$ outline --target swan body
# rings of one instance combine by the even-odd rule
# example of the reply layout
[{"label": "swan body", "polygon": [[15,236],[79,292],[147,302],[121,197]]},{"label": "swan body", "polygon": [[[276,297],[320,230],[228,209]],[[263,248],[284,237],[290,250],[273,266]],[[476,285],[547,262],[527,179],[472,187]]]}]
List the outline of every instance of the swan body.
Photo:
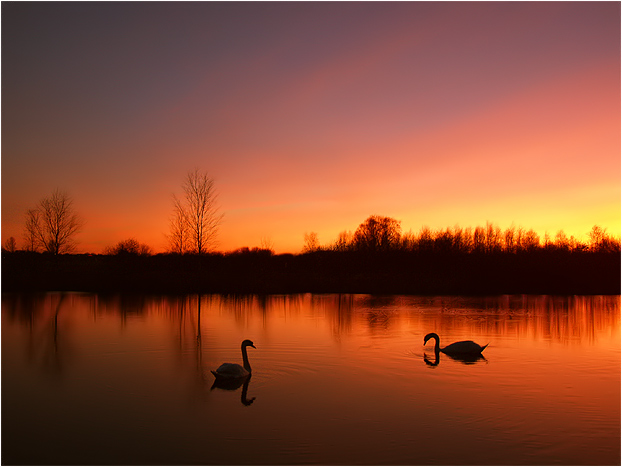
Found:
[{"label": "swan body", "polygon": [[462,341],[453,343],[443,348],[440,348],[440,339],[437,333],[428,333],[424,339],[424,346],[431,337],[436,340],[434,349],[436,353],[442,352],[448,355],[476,355],[481,353],[488,345],[482,346],[472,341]]},{"label": "swan body", "polygon": [[249,362],[246,348],[249,347],[256,348],[253,343],[253,342],[247,339],[242,342],[241,348],[243,360],[243,366],[236,363],[224,363],[215,370],[210,370],[217,379],[237,379],[246,377],[250,375],[252,371]]}]

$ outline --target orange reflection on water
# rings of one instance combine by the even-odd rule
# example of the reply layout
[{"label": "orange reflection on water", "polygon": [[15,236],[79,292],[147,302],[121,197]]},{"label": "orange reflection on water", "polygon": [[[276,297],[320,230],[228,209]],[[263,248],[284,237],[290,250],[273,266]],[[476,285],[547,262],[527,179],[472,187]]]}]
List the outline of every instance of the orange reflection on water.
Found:
[{"label": "orange reflection on water", "polygon": [[[252,464],[460,464],[618,464],[620,459],[620,296],[506,296],[489,298],[340,295],[236,296],[109,296],[82,294],[49,294],[38,296],[2,296],[3,419],[12,427],[4,432],[4,461],[14,459],[33,464],[147,463]],[[213,386],[212,370],[225,361],[241,362],[240,342],[252,338],[257,348],[248,350],[254,376],[246,385],[229,391]],[[441,354],[437,362],[431,345],[423,345],[424,334],[438,332],[442,346],[467,338],[488,346],[479,360],[465,363]],[[168,448],[171,438],[195,440],[181,450]],[[19,449],[24,440],[42,445],[41,451]],[[125,446],[123,450],[101,448],[98,439]],[[87,407],[93,433],[80,428]],[[239,438],[247,439],[253,449],[235,449]],[[235,452],[234,458],[217,456],[222,451]],[[254,428],[241,431],[240,423]]]}]

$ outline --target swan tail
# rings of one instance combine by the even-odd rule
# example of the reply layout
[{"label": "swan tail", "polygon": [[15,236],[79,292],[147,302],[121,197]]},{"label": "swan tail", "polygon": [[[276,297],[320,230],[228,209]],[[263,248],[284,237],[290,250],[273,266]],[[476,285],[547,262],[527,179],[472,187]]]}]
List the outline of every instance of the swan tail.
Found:
[{"label": "swan tail", "polygon": [[482,352],[488,347],[489,343],[485,344],[487,345],[482,346],[481,351]]}]

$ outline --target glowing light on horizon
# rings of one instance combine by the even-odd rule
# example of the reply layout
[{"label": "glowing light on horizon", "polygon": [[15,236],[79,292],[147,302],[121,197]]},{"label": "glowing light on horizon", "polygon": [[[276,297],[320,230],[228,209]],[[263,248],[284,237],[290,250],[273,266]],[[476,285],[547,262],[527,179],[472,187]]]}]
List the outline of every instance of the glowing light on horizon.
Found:
[{"label": "glowing light on horizon", "polygon": [[[70,193],[87,222],[79,239],[81,250],[95,252],[131,236],[161,252],[165,249],[172,192],[178,192],[185,173],[197,166],[214,175],[224,215],[217,248],[227,251],[271,239],[277,252],[300,252],[305,232],[318,232],[321,243],[332,243],[341,231],[353,230],[372,213],[401,219],[404,231],[485,225],[487,220],[504,228],[514,225],[552,234],[560,230],[583,239],[595,223],[620,236],[620,5],[614,2],[526,3],[302,3],[292,7],[285,4],[216,4],[162,5],[89,4],[80,9],[74,4],[17,4],[3,5],[4,47],[2,241],[13,235],[20,244],[24,211],[59,186]],[[162,43],[161,29],[168,31],[166,47],[144,45]]]}]

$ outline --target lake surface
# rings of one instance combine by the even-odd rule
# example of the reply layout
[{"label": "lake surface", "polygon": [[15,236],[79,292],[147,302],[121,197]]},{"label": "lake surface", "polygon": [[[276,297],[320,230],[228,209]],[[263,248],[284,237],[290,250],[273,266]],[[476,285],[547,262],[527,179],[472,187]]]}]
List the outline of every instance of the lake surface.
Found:
[{"label": "lake surface", "polygon": [[[2,295],[2,464],[137,464],[160,465],[210,464],[451,465],[457,464],[500,465],[620,465],[620,296],[503,296],[490,298],[344,295],[231,296],[106,296],[93,294],[53,293],[38,295]],[[240,342],[251,338],[257,349],[248,348],[253,374],[247,384],[234,390],[215,387],[211,371],[224,362],[241,362]],[[436,360],[432,340],[424,347],[423,338],[429,331],[441,335],[441,346],[467,338],[488,346],[482,359],[472,362],[457,361],[441,353]]]}]

